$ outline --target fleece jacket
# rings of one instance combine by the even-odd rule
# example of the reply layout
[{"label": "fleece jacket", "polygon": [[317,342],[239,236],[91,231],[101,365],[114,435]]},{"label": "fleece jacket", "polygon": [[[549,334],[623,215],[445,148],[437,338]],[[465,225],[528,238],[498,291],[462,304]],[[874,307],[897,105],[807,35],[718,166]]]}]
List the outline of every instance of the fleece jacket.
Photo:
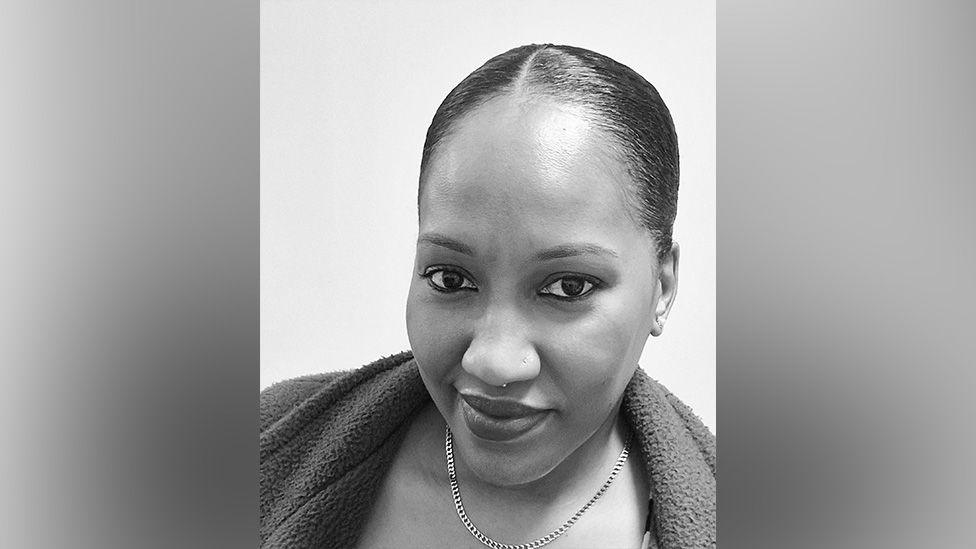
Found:
[{"label": "fleece jacket", "polygon": [[[380,487],[414,416],[430,399],[411,353],[406,351],[355,370],[312,375],[278,383],[260,392],[260,537],[263,548],[353,548],[366,523]],[[638,368],[625,390],[621,411],[635,435],[634,446],[639,449],[650,486],[654,536],[661,549],[707,548],[716,546],[716,439],[688,407]]]}]

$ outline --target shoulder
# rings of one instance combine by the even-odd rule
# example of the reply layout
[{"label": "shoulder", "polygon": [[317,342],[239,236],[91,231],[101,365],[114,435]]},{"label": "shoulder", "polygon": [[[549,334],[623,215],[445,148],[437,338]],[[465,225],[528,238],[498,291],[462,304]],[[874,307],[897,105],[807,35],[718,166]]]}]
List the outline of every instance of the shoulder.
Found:
[{"label": "shoulder", "polygon": [[264,431],[276,421],[285,415],[299,404],[329,384],[345,372],[330,372],[321,374],[305,376],[278,382],[260,392],[260,431]]},{"label": "shoulder", "polygon": [[308,375],[277,382],[260,392],[259,409],[260,422],[259,429],[261,433],[266,433],[277,424],[299,412],[306,403],[322,398],[323,393],[332,395],[332,401],[365,383],[368,384],[379,375],[394,368],[406,365],[413,358],[410,350],[398,354],[382,358],[359,368]]},{"label": "shoulder", "polygon": [[662,384],[648,376],[642,369],[638,368],[625,393],[624,407],[631,419],[648,428],[652,428],[662,433],[667,433],[671,436],[676,436],[680,433],[681,437],[691,440],[714,476],[716,468],[716,440],[714,435],[689,406],[682,401]]},{"label": "shoulder", "polygon": [[369,509],[369,502],[394,455],[410,418],[429,398],[411,353],[405,352],[378,360],[355,370],[305,376],[277,383],[261,392],[259,440],[261,532],[262,546],[348,546],[355,538],[356,528]]},{"label": "shoulder", "polygon": [[716,532],[716,449],[714,436],[692,410],[662,385],[638,369],[625,392],[623,410],[635,434],[649,481],[652,498],[654,535],[662,547],[715,547]]}]

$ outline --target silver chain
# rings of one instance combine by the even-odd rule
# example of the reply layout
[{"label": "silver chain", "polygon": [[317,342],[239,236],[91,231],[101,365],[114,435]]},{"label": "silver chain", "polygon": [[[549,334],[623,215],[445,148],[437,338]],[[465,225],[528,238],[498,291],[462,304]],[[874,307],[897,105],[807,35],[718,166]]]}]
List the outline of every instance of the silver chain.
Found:
[{"label": "silver chain", "polygon": [[470,533],[483,544],[494,549],[535,549],[545,546],[559,537],[575,524],[578,520],[608,489],[624,465],[628,457],[631,439],[628,435],[623,449],[614,466],[608,478],[594,496],[560,527],[546,535],[529,543],[519,544],[506,544],[495,541],[480,531],[471,521],[464,510],[454,464],[453,443],[452,433],[447,426],[445,438],[445,449],[449,476],[452,493],[457,513],[461,521]]}]

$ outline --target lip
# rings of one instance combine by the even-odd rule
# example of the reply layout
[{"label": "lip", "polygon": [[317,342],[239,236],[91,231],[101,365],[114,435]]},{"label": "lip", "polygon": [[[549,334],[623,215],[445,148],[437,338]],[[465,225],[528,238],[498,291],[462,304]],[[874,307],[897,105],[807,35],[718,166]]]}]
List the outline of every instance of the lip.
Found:
[{"label": "lip", "polygon": [[476,436],[483,439],[497,442],[514,440],[531,430],[548,417],[548,410],[533,407],[514,400],[493,398],[470,394],[460,394],[462,401],[461,407],[464,420],[470,431]]}]

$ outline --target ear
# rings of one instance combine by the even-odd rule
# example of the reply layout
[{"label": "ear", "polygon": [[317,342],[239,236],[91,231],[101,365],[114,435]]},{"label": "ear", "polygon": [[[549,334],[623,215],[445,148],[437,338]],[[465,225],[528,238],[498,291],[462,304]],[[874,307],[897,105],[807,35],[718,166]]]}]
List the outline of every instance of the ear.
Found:
[{"label": "ear", "polygon": [[657,295],[657,301],[655,307],[655,317],[652,326],[651,335],[660,336],[662,332],[677,292],[678,274],[680,251],[677,243],[673,243],[671,249],[661,259],[658,266]]}]

